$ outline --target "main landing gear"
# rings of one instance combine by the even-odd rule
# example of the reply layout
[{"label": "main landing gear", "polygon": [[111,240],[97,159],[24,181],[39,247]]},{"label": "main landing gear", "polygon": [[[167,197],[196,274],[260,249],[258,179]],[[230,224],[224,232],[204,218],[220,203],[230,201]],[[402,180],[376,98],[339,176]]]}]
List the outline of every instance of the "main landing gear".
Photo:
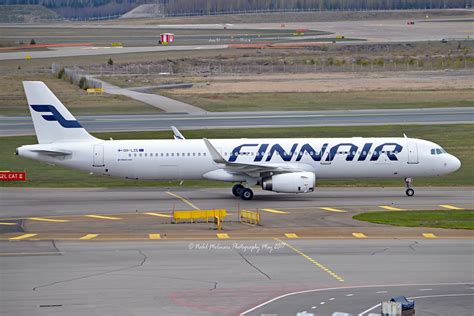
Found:
[{"label": "main landing gear", "polygon": [[243,200],[251,200],[253,197],[253,191],[250,189],[245,187],[241,184],[235,184],[232,189],[232,192],[234,196],[239,197]]},{"label": "main landing gear", "polygon": [[415,192],[413,188],[412,187],[412,178],[405,178],[406,194],[406,195],[410,197],[414,195]]}]

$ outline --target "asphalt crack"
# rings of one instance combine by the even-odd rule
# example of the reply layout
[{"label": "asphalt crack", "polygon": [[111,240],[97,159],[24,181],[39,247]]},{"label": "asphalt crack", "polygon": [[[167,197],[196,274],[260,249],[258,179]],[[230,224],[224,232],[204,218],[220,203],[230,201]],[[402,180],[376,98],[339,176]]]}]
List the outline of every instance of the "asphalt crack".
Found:
[{"label": "asphalt crack", "polygon": [[261,274],[265,276],[267,279],[271,280],[271,277],[255,265],[248,260],[242,253],[238,252],[238,253],[247,264],[249,265]]},{"label": "asphalt crack", "polygon": [[371,255],[372,256],[376,255],[376,254],[384,252],[388,250],[389,249],[391,248],[389,247],[386,248],[372,252]]},{"label": "asphalt crack", "polygon": [[416,250],[414,247],[414,246],[419,244],[418,243],[417,241],[413,241],[408,247],[413,251],[417,251]]},{"label": "asphalt crack", "polygon": [[112,273],[131,269],[135,269],[143,266],[147,260],[148,259],[147,255],[140,250],[136,250],[142,257],[141,262],[137,264],[120,268],[101,272],[86,275],[74,278],[63,280],[57,281],[42,285],[37,286],[32,289],[34,292],[38,289],[53,286],[58,284],[81,280],[89,278],[108,274]]}]

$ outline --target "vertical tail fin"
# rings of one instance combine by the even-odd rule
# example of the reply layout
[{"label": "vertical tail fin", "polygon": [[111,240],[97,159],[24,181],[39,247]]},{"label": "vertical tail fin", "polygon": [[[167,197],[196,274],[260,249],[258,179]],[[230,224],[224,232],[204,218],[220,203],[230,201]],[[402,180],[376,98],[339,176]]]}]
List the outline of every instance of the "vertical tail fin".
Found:
[{"label": "vertical tail fin", "polygon": [[95,138],[89,134],[44,83],[40,81],[24,81],[23,85],[29,106],[37,138],[39,144],[66,141],[86,141],[95,140]]}]

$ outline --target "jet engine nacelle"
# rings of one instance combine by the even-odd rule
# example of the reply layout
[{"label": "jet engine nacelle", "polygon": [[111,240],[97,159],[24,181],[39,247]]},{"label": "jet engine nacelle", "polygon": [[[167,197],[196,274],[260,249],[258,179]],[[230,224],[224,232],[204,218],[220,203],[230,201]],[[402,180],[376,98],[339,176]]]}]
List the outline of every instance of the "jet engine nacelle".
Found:
[{"label": "jet engine nacelle", "polygon": [[268,177],[262,178],[262,189],[265,190],[284,193],[305,193],[314,191],[315,183],[315,174],[311,172],[294,172],[290,173],[279,174]]}]

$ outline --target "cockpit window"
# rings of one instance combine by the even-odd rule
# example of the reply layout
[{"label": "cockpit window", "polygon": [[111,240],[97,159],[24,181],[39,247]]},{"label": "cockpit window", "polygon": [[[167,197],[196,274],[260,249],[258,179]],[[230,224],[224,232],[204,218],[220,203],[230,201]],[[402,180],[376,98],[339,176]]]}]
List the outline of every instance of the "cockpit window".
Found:
[{"label": "cockpit window", "polygon": [[432,149],[431,150],[431,155],[437,155],[442,154],[447,152],[442,148],[434,148]]}]

